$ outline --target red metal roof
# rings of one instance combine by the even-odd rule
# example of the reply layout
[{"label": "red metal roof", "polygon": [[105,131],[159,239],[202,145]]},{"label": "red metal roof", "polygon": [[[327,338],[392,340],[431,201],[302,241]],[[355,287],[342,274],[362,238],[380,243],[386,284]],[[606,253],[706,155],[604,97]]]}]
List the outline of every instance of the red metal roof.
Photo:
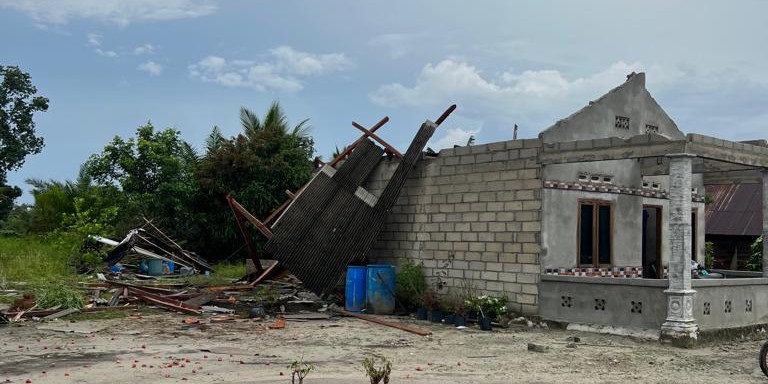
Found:
[{"label": "red metal roof", "polygon": [[706,186],[706,193],[712,200],[706,207],[706,234],[727,235],[743,235],[758,236],[762,234],[762,187],[758,184],[717,184]]}]

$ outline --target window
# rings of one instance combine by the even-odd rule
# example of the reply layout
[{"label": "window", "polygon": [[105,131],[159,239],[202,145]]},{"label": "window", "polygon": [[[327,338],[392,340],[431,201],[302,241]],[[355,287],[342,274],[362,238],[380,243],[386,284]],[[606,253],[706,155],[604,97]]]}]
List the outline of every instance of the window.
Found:
[{"label": "window", "polygon": [[659,132],[659,127],[654,125],[646,124],[645,128],[646,132],[646,134],[653,133],[658,134]]},{"label": "window", "polygon": [[579,201],[579,208],[578,248],[579,262],[579,267],[590,266],[610,265],[611,261],[612,236],[612,206],[610,202],[604,201]]},{"label": "window", "polygon": [[615,116],[615,128],[625,129],[629,129],[629,125],[630,119],[629,117],[619,116]]}]

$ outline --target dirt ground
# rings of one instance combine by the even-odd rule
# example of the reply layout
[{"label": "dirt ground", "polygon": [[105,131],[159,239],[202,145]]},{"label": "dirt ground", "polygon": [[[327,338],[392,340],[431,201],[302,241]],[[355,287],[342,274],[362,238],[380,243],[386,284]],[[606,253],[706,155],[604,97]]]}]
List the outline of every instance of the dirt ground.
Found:
[{"label": "dirt ground", "polygon": [[[233,323],[204,324],[198,327],[186,327],[181,323],[185,316],[166,313],[155,313],[136,318],[72,321],[65,320],[0,327],[0,383],[291,383],[288,364],[301,357],[317,366],[304,383],[368,383],[359,363],[365,356],[380,355],[392,361],[392,383],[613,383],[630,381],[648,383],[760,383],[768,381],[759,370],[757,357],[761,341],[736,341],[688,350],[631,338],[572,331],[521,326],[487,332],[474,329],[459,330],[449,326],[402,318],[391,319],[433,331],[433,336],[423,337],[353,318],[336,318],[323,320],[289,321],[284,329],[264,329],[264,324],[243,319]],[[550,348],[544,353],[528,351],[530,341]],[[574,348],[568,346],[569,336],[581,339]]]}]

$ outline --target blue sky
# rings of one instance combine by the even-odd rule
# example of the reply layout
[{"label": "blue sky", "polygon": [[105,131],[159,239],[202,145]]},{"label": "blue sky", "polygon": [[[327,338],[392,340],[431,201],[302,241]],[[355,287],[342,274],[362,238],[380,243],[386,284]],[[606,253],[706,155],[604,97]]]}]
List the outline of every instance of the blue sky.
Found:
[{"label": "blue sky", "polygon": [[[768,96],[767,1],[700,2],[694,1],[475,1],[374,1],[74,0],[0,0],[0,65],[17,65],[29,72],[40,93],[50,99],[50,111],[36,116],[37,128],[47,143],[42,153],[28,158],[23,168],[9,176],[9,183],[24,187],[25,178],[73,180],[81,164],[116,135],[130,137],[138,126],[150,120],[158,128],[173,127],[199,149],[214,124],[227,135],[239,133],[238,110],[243,105],[262,115],[272,101],[279,100],[293,124],[309,117],[318,154],[328,159],[333,149],[353,141],[360,133],[349,124],[354,120],[368,127],[384,116],[392,118],[379,135],[404,151],[419,125],[427,118],[435,119],[450,103],[460,106],[429,143],[435,149],[463,143],[473,134],[478,144],[511,139],[513,124],[520,125],[520,137],[530,137],[623,82],[629,71],[647,71],[647,87],[682,130],[737,140],[767,138]],[[27,193],[18,202],[32,202]]]}]

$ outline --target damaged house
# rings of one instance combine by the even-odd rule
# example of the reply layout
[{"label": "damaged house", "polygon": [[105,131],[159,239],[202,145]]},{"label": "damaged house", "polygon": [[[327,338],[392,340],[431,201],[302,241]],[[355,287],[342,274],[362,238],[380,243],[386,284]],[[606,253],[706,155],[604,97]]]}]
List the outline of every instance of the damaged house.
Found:
[{"label": "damaged house", "polygon": [[[712,180],[756,179],[764,192],[768,185],[768,147],[683,133],[646,90],[644,73],[631,73],[626,82],[540,133],[538,138],[517,140],[441,150],[439,156],[420,160],[409,175],[368,258],[397,265],[405,259],[423,263],[428,277],[451,289],[470,283],[484,293],[508,296],[512,310],[559,322],[649,330],[664,338],[690,345],[700,334],[763,324],[768,313],[768,278],[696,279],[691,272],[691,260],[704,261],[705,211],[705,186]],[[364,185],[374,195],[380,193],[397,166],[398,160],[382,161]],[[768,230],[768,214],[763,214],[759,227],[764,235]],[[766,213],[768,193],[761,193],[761,209]]]}]

